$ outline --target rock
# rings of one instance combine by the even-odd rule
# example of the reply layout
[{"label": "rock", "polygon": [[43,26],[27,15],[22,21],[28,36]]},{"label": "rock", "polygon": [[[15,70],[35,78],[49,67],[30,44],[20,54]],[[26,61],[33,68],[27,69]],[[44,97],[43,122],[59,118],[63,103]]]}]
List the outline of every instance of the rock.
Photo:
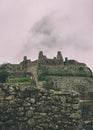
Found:
[{"label": "rock", "polygon": [[[14,130],[18,129],[23,130],[30,130],[28,129],[35,130],[57,130],[66,129],[70,128],[70,124],[73,124],[73,129],[76,129],[76,126],[78,129],[76,130],[79,130],[80,126],[80,121],[79,121],[81,117],[79,102],[79,96],[78,94],[73,92],[69,92],[69,91],[65,93],[64,91],[58,90],[60,91],[50,90],[46,90],[38,88],[33,88],[35,87],[28,89],[23,88],[22,89],[23,85],[19,90],[14,93],[13,94],[14,89],[10,89],[13,90],[9,95],[5,94],[5,98],[2,99],[0,105],[0,124],[1,130],[2,130],[6,128],[2,128],[7,126],[8,129],[6,130]],[[14,96],[15,94],[20,95],[18,96]],[[29,92],[30,94],[30,95],[28,94]],[[12,96],[11,94],[12,92]]]}]

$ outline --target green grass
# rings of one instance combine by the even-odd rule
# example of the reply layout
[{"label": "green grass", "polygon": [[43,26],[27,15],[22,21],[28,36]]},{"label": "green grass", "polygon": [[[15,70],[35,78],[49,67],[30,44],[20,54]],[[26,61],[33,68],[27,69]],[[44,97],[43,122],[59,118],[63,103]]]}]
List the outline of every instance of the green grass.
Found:
[{"label": "green grass", "polygon": [[9,83],[4,83],[7,85],[31,85],[31,82],[19,82],[11,83],[13,82]]},{"label": "green grass", "polygon": [[21,78],[16,77],[18,78],[9,78],[7,79],[7,83],[10,82],[10,83],[13,82],[29,82],[29,78],[25,77],[19,77]]},{"label": "green grass", "polygon": [[14,77],[9,77],[6,82],[7,85],[31,85],[31,83],[28,77],[20,77],[12,78]]},{"label": "green grass", "polygon": [[30,80],[26,77],[21,77],[19,78],[10,78],[8,79],[12,81],[15,80]]}]

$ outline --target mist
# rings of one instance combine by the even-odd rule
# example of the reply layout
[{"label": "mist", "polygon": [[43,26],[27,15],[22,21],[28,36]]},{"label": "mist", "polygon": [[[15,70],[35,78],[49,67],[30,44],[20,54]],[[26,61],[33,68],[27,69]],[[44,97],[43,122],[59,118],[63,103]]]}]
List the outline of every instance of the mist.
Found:
[{"label": "mist", "polygon": [[11,62],[15,63],[20,61],[24,55],[27,55],[29,59],[33,60],[38,58],[38,52],[42,50],[47,57],[52,57],[56,56],[57,51],[61,51],[63,55],[63,57],[68,57],[69,59],[73,59],[86,63],[93,71],[92,49],[93,51],[93,12],[93,1],[91,0],[54,0],[56,1],[50,0],[38,0],[38,2],[35,0],[27,0],[29,1],[23,0],[16,1],[14,0],[9,0],[8,2],[6,1],[0,1],[0,19],[1,17],[0,26],[1,29],[0,32],[1,37],[0,40],[1,47],[0,52],[0,56],[1,62]]}]

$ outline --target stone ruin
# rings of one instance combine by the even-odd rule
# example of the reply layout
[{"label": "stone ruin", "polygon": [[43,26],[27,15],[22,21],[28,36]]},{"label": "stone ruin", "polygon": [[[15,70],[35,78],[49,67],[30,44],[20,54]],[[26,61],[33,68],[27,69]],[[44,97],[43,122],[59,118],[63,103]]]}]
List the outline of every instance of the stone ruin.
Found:
[{"label": "stone ruin", "polygon": [[81,127],[81,114],[79,102],[79,94],[75,92],[67,92],[51,90],[49,91],[44,89],[40,89],[35,87],[25,86],[13,86],[15,87],[7,86],[8,85],[4,86],[0,85],[0,130],[79,130]]},{"label": "stone ruin", "polygon": [[6,67],[7,71],[11,72],[15,71],[13,72],[19,72],[28,71],[32,66],[32,68],[34,67],[43,69],[41,68],[44,66],[48,67],[46,68],[51,67],[55,67],[55,69],[58,67],[62,67],[60,68],[64,67],[68,68],[70,71],[70,68],[74,68],[74,72],[78,67],[78,71],[82,71],[83,72],[86,67],[86,73],[89,73],[91,76],[92,72],[91,69],[86,66],[86,64],[78,62],[79,61],[73,60],[69,60],[66,56],[65,60],[64,60],[62,55],[60,51],[57,52],[57,56],[52,59],[47,58],[43,53],[44,52],[40,51],[38,57],[38,59],[33,61],[32,61],[29,59],[27,59],[27,56],[24,56],[23,61],[18,64],[11,64],[9,63],[4,65],[8,66]]},{"label": "stone ruin", "polygon": [[[86,64],[78,62],[79,61],[73,60],[69,60],[66,56],[65,61],[60,51],[58,51],[57,56],[52,59],[48,59],[43,53],[41,50],[39,53],[38,59],[34,61],[29,60],[26,56],[24,56],[23,61],[18,64],[10,64],[5,65],[6,67],[6,71],[10,72],[11,73],[10,77],[19,77],[24,76],[22,75],[28,76],[35,81],[35,86],[32,85],[28,86],[24,85],[14,86],[3,84],[0,85],[0,114],[1,112],[0,121],[0,129],[3,130],[62,130],[84,130],[82,129],[88,130],[92,130],[93,128],[93,74],[90,68],[87,67]],[[52,87],[51,85],[52,82]]]},{"label": "stone ruin", "polygon": [[52,58],[54,59],[48,59],[45,55],[44,56],[42,51],[41,50],[39,53],[38,61],[38,65],[54,65],[52,66],[57,65],[62,65],[64,63],[62,55],[60,51],[58,51],[57,56],[57,57]]},{"label": "stone ruin", "polygon": [[39,53],[38,59],[34,61],[28,60],[26,56],[24,56],[24,58],[22,62],[18,65],[21,71],[26,70],[34,66],[39,67],[43,68],[41,67],[44,66],[48,66],[46,67],[50,66],[54,67],[52,66],[59,67],[57,66],[61,67],[59,66],[65,66],[69,68],[69,66],[73,67],[74,69],[75,67],[78,68],[79,71],[84,71],[82,70],[86,67],[87,71],[86,69],[86,72],[90,73],[91,76],[92,72],[91,69],[87,67],[86,64],[82,63],[79,62],[75,60],[71,60],[66,57],[65,60],[64,60],[62,55],[60,51],[57,52],[57,56],[52,59],[47,58],[43,53],[41,50]]}]

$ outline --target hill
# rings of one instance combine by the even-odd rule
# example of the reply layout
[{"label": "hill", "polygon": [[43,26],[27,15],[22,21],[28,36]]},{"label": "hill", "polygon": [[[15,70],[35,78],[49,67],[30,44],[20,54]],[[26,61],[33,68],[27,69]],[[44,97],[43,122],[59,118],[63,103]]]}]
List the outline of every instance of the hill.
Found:
[{"label": "hill", "polygon": [[[8,63],[6,64],[2,64],[0,67],[0,83],[1,81],[0,88],[1,96],[3,99],[1,98],[1,102],[7,102],[7,99],[9,99],[8,103],[9,103],[7,107],[11,107],[11,102],[15,103],[18,98],[15,96],[19,96],[21,94],[25,95],[26,93],[27,102],[33,92],[33,87],[35,90],[35,95],[39,96],[40,93],[42,99],[43,97],[43,93],[42,95],[41,92],[42,91],[48,95],[44,98],[49,98],[48,100],[52,100],[51,105],[58,97],[61,104],[61,100],[60,98],[63,98],[65,94],[65,98],[65,100],[63,104],[70,103],[66,105],[67,109],[65,112],[66,114],[70,114],[74,112],[75,110],[75,117],[73,117],[77,125],[73,126],[73,128],[69,126],[69,119],[66,119],[67,125],[68,130],[76,129],[79,130],[80,128],[80,122],[78,122],[78,119],[82,121],[82,125],[81,123],[82,128],[91,130],[93,125],[93,97],[93,74],[91,70],[85,63],[81,63],[75,60],[69,59],[66,56],[65,61],[60,51],[58,51],[57,56],[52,59],[48,59],[45,55],[44,56],[42,50],[39,54],[38,59],[34,61],[29,60],[25,55],[23,61],[18,64],[12,64]],[[74,105],[73,112],[69,109],[70,106],[72,111],[72,109],[73,103],[70,102],[74,102],[75,98],[76,97],[80,100]],[[62,128],[59,124],[57,129],[65,129],[63,124]],[[23,101],[21,97],[20,98],[20,103],[23,104]],[[60,105],[56,104],[57,106],[57,112],[60,106]],[[33,107],[32,105],[28,103],[29,104],[28,108]],[[60,96],[60,97],[55,96],[55,94],[59,94]],[[56,117],[57,121],[59,117],[59,114],[57,114],[57,119]],[[43,111],[40,112],[44,114],[47,112]],[[11,110],[16,111],[16,108],[14,109],[11,108]],[[81,117],[77,119],[76,119],[79,115]],[[36,97],[34,97],[34,100],[37,100]],[[43,103],[42,108],[43,109],[44,105]],[[1,105],[2,108],[5,105]],[[38,103],[38,108],[40,107]],[[36,91],[40,91],[39,93]],[[60,93],[64,93],[62,94],[60,95]],[[81,110],[81,114],[79,113]],[[72,123],[73,121],[70,122],[71,124]],[[51,93],[52,95],[48,94]],[[45,103],[45,99],[44,100],[45,104],[47,101]],[[24,116],[26,117],[25,113]],[[52,122],[50,123],[53,123],[53,119]],[[67,95],[69,95],[70,96],[66,96]],[[73,96],[71,96],[71,95],[75,95]],[[44,129],[41,127],[40,127],[40,128]],[[41,103],[41,98],[40,100]],[[22,108],[17,108],[20,109]],[[48,128],[43,128],[46,129]]]}]

